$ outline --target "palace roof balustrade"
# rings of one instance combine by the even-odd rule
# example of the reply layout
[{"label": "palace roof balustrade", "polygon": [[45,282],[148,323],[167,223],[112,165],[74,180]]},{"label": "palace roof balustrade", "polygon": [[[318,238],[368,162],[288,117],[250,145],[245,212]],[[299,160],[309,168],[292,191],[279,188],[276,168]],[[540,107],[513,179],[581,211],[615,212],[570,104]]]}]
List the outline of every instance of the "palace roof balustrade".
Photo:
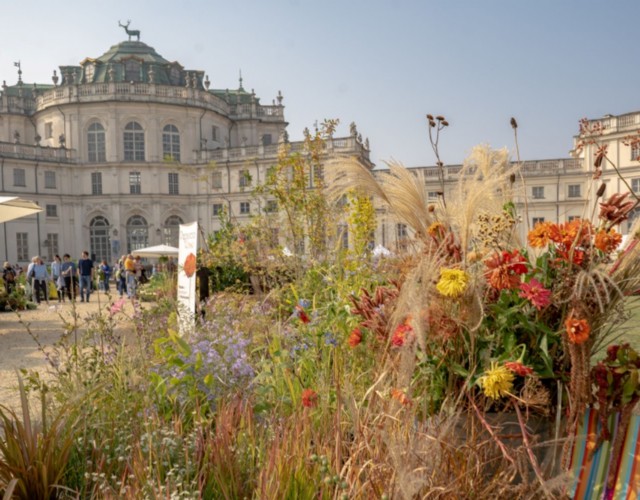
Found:
[{"label": "palace roof balustrade", "polygon": [[219,113],[232,119],[257,118],[265,121],[284,122],[284,107],[280,105],[261,105],[256,102],[250,103],[230,104],[210,91],[192,88],[142,83],[92,83],[60,86],[43,90],[39,89],[27,92],[22,96],[4,92],[0,99],[0,112],[24,114],[33,114],[51,107],[72,103],[82,103],[116,101],[137,102],[154,102],[202,108]]}]

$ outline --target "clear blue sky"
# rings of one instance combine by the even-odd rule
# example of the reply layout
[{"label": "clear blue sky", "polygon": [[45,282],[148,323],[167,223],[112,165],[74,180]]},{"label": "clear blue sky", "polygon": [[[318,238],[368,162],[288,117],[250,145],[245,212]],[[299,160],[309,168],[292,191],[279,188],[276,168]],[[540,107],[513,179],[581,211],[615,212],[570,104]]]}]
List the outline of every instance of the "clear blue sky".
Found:
[{"label": "clear blue sky", "polygon": [[428,142],[425,113],[446,115],[451,125],[440,141],[444,163],[459,163],[475,144],[486,143],[515,151],[510,116],[518,119],[520,148],[522,159],[566,158],[580,117],[594,118],[640,110],[640,69],[637,38],[640,1],[548,0],[385,0],[245,0],[241,2],[212,0],[42,1],[1,2],[0,78],[13,85],[17,77],[13,62],[21,59],[24,81],[49,83],[53,68],[101,55],[112,45],[127,38],[117,21],[131,19],[131,28],[142,30],[142,41],[154,47],[166,59],[179,61],[187,69],[206,70],[215,88],[237,88],[239,68],[243,70],[244,88],[253,89],[267,105],[282,90],[291,139],[301,139],[303,128],[325,118],[340,118],[339,135],[347,135],[349,122],[355,121],[362,135],[370,139],[373,159],[379,166],[391,157],[409,166],[432,165],[435,161]]}]

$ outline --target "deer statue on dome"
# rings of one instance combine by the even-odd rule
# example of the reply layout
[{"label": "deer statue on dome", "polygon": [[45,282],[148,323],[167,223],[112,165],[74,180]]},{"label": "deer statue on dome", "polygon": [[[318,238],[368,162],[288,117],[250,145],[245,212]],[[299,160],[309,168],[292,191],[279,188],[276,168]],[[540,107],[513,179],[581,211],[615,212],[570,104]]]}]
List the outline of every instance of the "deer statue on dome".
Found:
[{"label": "deer statue on dome", "polygon": [[130,24],[131,20],[128,20],[126,25],[121,24],[120,21],[118,23],[120,27],[124,28],[125,31],[129,37],[129,41],[131,41],[131,36],[136,36],[137,37],[137,41],[140,41],[140,31],[138,30],[129,30],[128,28]]}]

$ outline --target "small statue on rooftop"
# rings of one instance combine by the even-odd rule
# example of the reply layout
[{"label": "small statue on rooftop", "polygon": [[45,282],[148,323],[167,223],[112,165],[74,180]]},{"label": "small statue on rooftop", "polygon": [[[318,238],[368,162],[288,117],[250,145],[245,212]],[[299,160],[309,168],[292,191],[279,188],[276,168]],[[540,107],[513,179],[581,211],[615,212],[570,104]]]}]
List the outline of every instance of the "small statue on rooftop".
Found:
[{"label": "small statue on rooftop", "polygon": [[133,36],[137,36],[137,41],[140,41],[140,31],[138,30],[129,30],[128,28],[130,24],[131,20],[128,20],[126,25],[121,24],[119,20],[118,25],[123,28],[129,37],[129,41],[131,41],[131,37]]}]

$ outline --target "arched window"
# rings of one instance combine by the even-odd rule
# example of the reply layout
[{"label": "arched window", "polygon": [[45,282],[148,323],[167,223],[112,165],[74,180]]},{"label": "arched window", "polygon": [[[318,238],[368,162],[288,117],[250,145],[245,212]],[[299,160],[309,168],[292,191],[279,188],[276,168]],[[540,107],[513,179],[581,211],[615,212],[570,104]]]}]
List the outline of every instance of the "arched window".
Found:
[{"label": "arched window", "polygon": [[104,127],[99,123],[95,122],[89,126],[87,136],[88,158],[88,162],[106,162],[105,132]]},{"label": "arched window", "polygon": [[108,220],[102,216],[97,216],[92,219],[90,223],[90,254],[98,261],[105,259],[109,262],[111,262],[111,248],[109,230],[110,232],[110,226]]},{"label": "arched window", "polygon": [[129,253],[135,250],[147,247],[148,245],[148,225],[146,219],[138,214],[129,218],[126,225],[127,241],[127,252]]},{"label": "arched window", "polygon": [[124,62],[125,76],[125,82],[138,82],[141,80],[140,63],[134,60],[128,60]]},{"label": "arched window", "polygon": [[178,128],[176,126],[169,124],[163,128],[162,142],[163,152],[163,159],[170,160],[180,161],[180,136]]},{"label": "arched window", "polygon": [[165,222],[163,230],[164,238],[164,244],[171,246],[178,247],[179,245],[179,226],[184,223],[182,219],[178,216],[174,215],[167,218]]},{"label": "arched window", "polygon": [[136,122],[130,122],[125,126],[124,137],[124,161],[145,161],[145,143],[144,132],[140,124]]}]

